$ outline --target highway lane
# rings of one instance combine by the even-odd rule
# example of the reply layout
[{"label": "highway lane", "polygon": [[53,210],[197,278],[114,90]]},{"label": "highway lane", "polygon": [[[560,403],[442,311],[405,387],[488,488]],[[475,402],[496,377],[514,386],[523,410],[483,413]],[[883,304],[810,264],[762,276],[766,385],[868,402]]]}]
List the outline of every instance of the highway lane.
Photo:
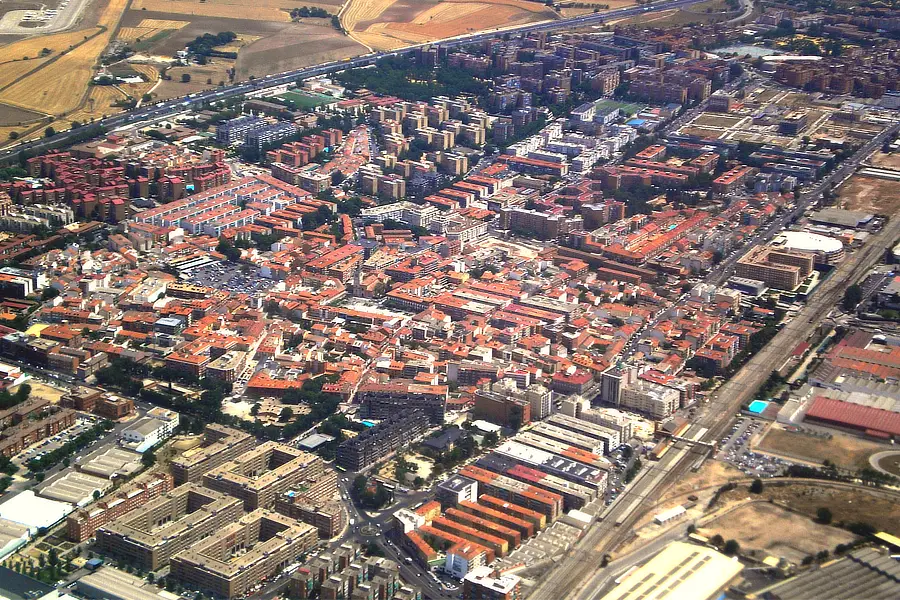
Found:
[{"label": "highway lane", "polygon": [[[730,425],[742,404],[751,398],[768,377],[774,365],[780,363],[799,343],[808,337],[813,323],[817,323],[826,317],[849,284],[860,279],[880,258],[884,249],[900,235],[900,218],[891,221],[862,248],[852,254],[822,283],[796,318],[787,325],[733,377],[714,393],[684,437],[696,435],[703,428],[708,429],[700,440],[714,443]],[[598,569],[603,554],[610,552],[631,536],[631,528],[640,516],[652,510],[658,501],[657,493],[686,473],[705,452],[701,447],[692,447],[684,442],[677,442],[661,460],[650,465],[603,515],[603,521],[594,525],[564,561],[535,587],[528,597],[534,600],[555,600],[562,597],[590,600],[604,577],[604,571]],[[859,164],[864,160],[900,127],[895,125],[873,138],[818,184],[801,195],[797,208],[778,220],[767,234],[772,235],[779,222],[782,229],[795,214],[799,214],[833,182],[837,183],[850,176]],[[724,269],[729,269],[734,265],[719,265]]]},{"label": "highway lane", "polygon": [[[646,13],[682,7],[701,2],[706,0],[671,0],[647,6],[637,6],[554,21],[493,30],[481,33],[459,36],[426,44],[420,44],[393,51],[368,54],[356,58],[330,62],[276,74],[253,80],[140,107],[102,120],[97,123],[108,130],[135,123],[156,121],[172,116],[193,106],[199,106],[206,102],[217,101],[317,76],[357,67],[373,65],[378,60],[386,56],[407,56],[418,48],[439,44],[445,47],[458,47],[491,39],[499,35],[516,35],[535,32],[550,31],[601,24],[610,19],[619,19]],[[14,160],[20,152],[27,150],[37,152],[61,146],[76,135],[80,130],[67,130],[51,137],[22,143],[0,152],[0,164]]]}]

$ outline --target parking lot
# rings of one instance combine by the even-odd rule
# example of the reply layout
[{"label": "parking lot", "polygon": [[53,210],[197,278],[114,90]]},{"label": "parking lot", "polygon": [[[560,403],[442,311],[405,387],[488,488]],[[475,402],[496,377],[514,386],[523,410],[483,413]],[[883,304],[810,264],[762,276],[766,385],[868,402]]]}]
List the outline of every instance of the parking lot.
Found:
[{"label": "parking lot", "polygon": [[716,458],[729,463],[742,470],[746,475],[766,478],[780,475],[791,463],[780,458],[752,451],[750,443],[754,437],[762,433],[767,426],[766,422],[748,418],[742,417],[737,420],[728,433],[719,440],[719,449]]},{"label": "parking lot", "polygon": [[37,442],[15,458],[13,462],[23,465],[28,463],[31,459],[40,458],[62,446],[70,440],[85,432],[99,421],[97,418],[80,415],[76,418],[76,424],[69,428],[51,437]]},{"label": "parking lot", "polygon": [[260,277],[256,269],[224,262],[217,262],[183,272],[189,282],[199,285],[235,293],[252,293],[269,289],[274,284],[273,280]]}]

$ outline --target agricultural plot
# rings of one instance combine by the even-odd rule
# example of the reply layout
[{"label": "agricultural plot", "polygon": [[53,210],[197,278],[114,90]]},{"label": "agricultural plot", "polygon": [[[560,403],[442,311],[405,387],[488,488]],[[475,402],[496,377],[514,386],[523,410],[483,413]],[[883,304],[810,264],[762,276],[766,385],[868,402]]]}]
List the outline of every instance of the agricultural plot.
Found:
[{"label": "agricultural plot", "polygon": [[351,0],[342,17],[342,24],[352,37],[375,49],[391,49],[413,44],[495,28],[505,27],[558,18],[556,13],[542,4],[523,0],[457,0],[414,2],[410,0]]},{"label": "agricultural plot", "polygon": [[337,15],[342,2],[338,0],[318,0],[299,2],[288,0],[256,0],[250,3],[238,0],[134,0],[131,7],[133,11],[145,11],[169,14],[175,16],[180,15],[193,21],[195,17],[217,17],[237,19],[282,22],[291,22],[290,10],[302,6],[318,7]]},{"label": "agricultural plot", "polygon": [[127,0],[109,0],[98,16],[96,26],[78,31],[26,40],[2,47],[3,56],[35,56],[44,53],[48,56],[33,69],[20,73],[18,77],[6,78],[7,83],[0,90],[0,102],[14,107],[60,117],[81,108],[87,100],[88,85],[99,57],[110,41],[127,5]]}]

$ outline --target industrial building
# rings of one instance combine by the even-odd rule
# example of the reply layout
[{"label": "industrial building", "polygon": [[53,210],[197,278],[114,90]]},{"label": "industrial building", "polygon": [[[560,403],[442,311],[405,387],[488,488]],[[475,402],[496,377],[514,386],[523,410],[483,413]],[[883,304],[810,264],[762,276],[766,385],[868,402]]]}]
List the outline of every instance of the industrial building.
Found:
[{"label": "industrial building", "polygon": [[544,421],[536,424],[529,431],[534,434],[573,446],[587,452],[600,456],[604,454],[605,445],[602,441],[570,431]]},{"label": "industrial building", "polygon": [[[251,511],[260,508],[270,508],[281,495],[293,488],[314,485],[324,474],[324,462],[317,456],[277,442],[267,442],[237,457],[232,461],[214,469],[204,475],[203,486],[240,499],[244,502],[245,509]],[[334,489],[327,497],[333,495]]]},{"label": "industrial building", "polygon": [[623,440],[619,432],[599,424],[568,416],[560,413],[556,413],[548,417],[546,422],[552,425],[589,437],[599,440],[603,443],[603,454],[607,454],[622,444]]},{"label": "industrial building", "polygon": [[219,528],[201,542],[195,544],[172,559],[170,576],[188,586],[210,592],[220,597],[230,599],[246,595],[251,588],[262,580],[277,574],[290,564],[295,562],[317,544],[316,530],[312,526],[297,522],[282,515],[263,509],[258,509]]},{"label": "industrial building", "polygon": [[99,528],[96,532],[97,548],[102,552],[119,557],[146,570],[155,570],[168,564],[173,556],[197,542],[239,519],[243,512],[242,504],[238,499],[192,484],[184,484],[130,512],[125,516]]},{"label": "industrial building", "polygon": [[711,600],[720,597],[722,592],[743,570],[743,566],[737,559],[729,558],[718,552],[709,548],[682,542],[673,542],[642,566],[628,574],[619,584],[603,597],[603,600],[693,600]]},{"label": "industrial building", "polygon": [[140,419],[132,425],[120,432],[119,441],[121,445],[139,453],[145,452],[172,436],[179,423],[179,413],[159,407],[149,410],[146,416]]},{"label": "industrial building", "polygon": [[571,482],[591,488],[602,494],[605,490],[608,477],[606,470],[588,466],[561,456],[522,444],[514,440],[508,440],[496,448],[494,452],[519,464],[524,465]]}]

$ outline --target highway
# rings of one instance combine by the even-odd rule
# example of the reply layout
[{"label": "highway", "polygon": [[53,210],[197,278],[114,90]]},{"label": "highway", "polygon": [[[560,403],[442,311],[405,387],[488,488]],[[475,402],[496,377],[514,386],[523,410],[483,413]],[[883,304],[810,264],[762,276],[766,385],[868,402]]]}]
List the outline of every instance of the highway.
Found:
[{"label": "highway", "polygon": [[[606,570],[598,568],[603,554],[611,552],[632,535],[631,528],[639,517],[653,510],[663,490],[687,472],[691,466],[706,453],[702,447],[677,442],[658,462],[651,463],[606,511],[601,522],[595,524],[564,560],[533,589],[528,598],[534,600],[555,600],[559,598],[573,598],[577,600],[595,600],[607,578]],[[779,364],[798,344],[809,336],[815,324],[823,320],[841,297],[846,286],[858,280],[881,259],[884,250],[900,236],[900,219],[893,219],[862,248],[849,255],[817,289],[808,303],[791,322],[782,328],[780,332],[735,375],[714,393],[684,437],[690,438],[707,429],[699,440],[712,443],[719,439],[733,420],[741,405],[750,399],[769,376],[775,364]],[[767,229],[763,239],[767,239],[797,216],[832,183],[839,183],[851,175],[859,164],[900,128],[894,125],[872,139],[821,181],[801,195],[796,208],[778,219]],[[722,281],[733,268],[736,259],[721,264],[708,280]]]},{"label": "highway", "polygon": [[[137,123],[158,121],[203,103],[223,100],[255,91],[262,90],[352,68],[373,65],[378,60],[387,56],[403,56],[411,54],[418,48],[439,44],[445,47],[458,47],[491,39],[504,34],[516,35],[535,32],[550,31],[601,24],[610,19],[620,19],[650,12],[654,12],[692,5],[706,0],[669,0],[646,6],[638,6],[569,18],[454,37],[444,40],[411,46],[389,52],[370,53],[356,58],[329,62],[276,74],[248,81],[147,105],[95,122],[108,130]],[[37,152],[62,146],[82,130],[77,129],[64,131],[50,137],[21,143],[0,152],[0,164],[9,163],[25,150]]]}]

